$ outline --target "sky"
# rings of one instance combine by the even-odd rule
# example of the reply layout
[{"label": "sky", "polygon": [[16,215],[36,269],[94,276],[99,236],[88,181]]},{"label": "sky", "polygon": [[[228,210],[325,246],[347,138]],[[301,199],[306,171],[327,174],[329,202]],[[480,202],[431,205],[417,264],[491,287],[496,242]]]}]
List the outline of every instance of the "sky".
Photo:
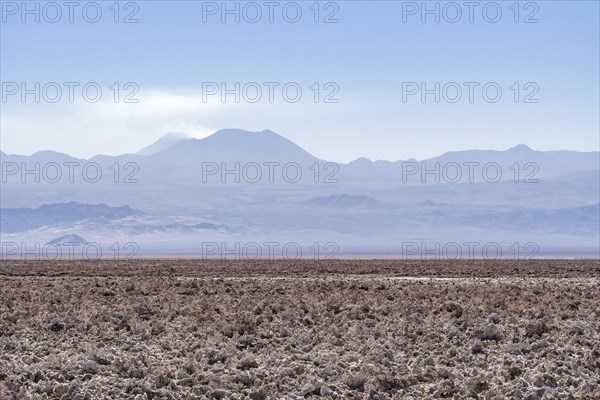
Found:
[{"label": "sky", "polygon": [[200,139],[222,128],[239,128],[254,131],[269,129],[283,135],[319,158],[345,163],[362,156],[375,160],[424,159],[450,151],[470,149],[505,149],[524,142],[536,150],[600,150],[599,1],[476,2],[472,9],[463,2],[344,1],[252,2],[207,2],[197,1],[77,2],[72,10],[62,2],[2,1],[1,5],[0,52],[1,97],[0,150],[10,154],[30,154],[42,150],[53,150],[84,158],[99,154],[114,155],[138,151],[168,132],[183,132]]}]

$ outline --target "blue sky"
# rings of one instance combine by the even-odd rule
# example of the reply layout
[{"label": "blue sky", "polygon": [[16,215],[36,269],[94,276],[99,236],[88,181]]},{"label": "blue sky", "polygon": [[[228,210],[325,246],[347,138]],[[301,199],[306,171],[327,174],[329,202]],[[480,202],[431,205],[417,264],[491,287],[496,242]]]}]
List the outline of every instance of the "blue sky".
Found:
[{"label": "blue sky", "polygon": [[[318,157],[343,163],[361,156],[375,159],[427,158],[455,149],[504,149],[523,142],[538,150],[565,149],[585,151],[599,150],[599,3],[595,1],[560,1],[518,2],[520,23],[514,23],[514,1],[498,2],[503,15],[497,23],[486,22],[481,11],[485,5],[493,18],[490,2],[480,2],[470,24],[464,2],[457,2],[464,14],[458,23],[435,22],[430,14],[424,24],[419,15],[403,15],[414,3],[397,1],[352,1],[320,2],[319,24],[314,22],[313,1],[299,2],[303,15],[298,23],[285,22],[280,9],[291,2],[278,2],[273,23],[268,22],[264,2],[258,2],[264,15],[259,23],[234,22],[232,16],[223,24],[219,15],[202,15],[209,2],[191,1],[136,1],[138,23],[113,23],[112,1],[100,2],[103,15],[98,23],[87,23],[76,8],[72,24],[65,14],[58,23],[34,22],[32,16],[24,23],[2,0],[1,51],[1,82],[26,82],[30,87],[36,82],[97,82],[103,90],[102,101],[91,105],[83,100],[35,103],[30,96],[24,104],[16,95],[3,100],[0,144],[4,152],[26,154],[47,148],[79,156],[133,152],[171,131],[181,131],[200,138],[220,128],[236,127],[251,130],[271,129],[292,140]],[[258,103],[222,101],[216,95],[202,101],[204,82],[226,83],[229,87],[250,82],[296,82],[304,92],[298,103],[287,103],[276,89],[273,104],[267,101],[265,92]],[[464,89],[461,101],[435,103],[431,94],[423,104],[418,94],[401,101],[404,82],[426,83],[427,87],[456,82]],[[137,104],[113,103],[109,87],[115,82],[138,84]],[[325,83],[332,82],[339,87],[338,103],[314,103],[310,87],[318,81],[323,96]],[[480,87],[494,81],[503,91],[497,103],[484,101]],[[536,103],[523,103],[524,96],[533,89],[523,87],[530,82],[537,86]],[[473,103],[468,102],[464,82],[478,82]],[[337,23],[322,23],[322,18],[337,7]],[[523,23],[523,19],[534,10],[538,23]],[[519,82],[519,103],[513,100],[515,82]],[[121,9],[119,19],[135,9]],[[449,2],[439,2],[440,10]]]}]

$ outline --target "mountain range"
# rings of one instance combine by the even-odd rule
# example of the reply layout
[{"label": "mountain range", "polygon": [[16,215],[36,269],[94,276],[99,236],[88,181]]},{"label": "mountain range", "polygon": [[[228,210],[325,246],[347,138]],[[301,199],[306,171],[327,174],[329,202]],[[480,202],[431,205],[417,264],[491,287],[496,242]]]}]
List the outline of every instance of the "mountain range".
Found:
[{"label": "mountain range", "polygon": [[2,165],[2,189],[0,195],[0,238],[4,242],[47,242],[65,235],[79,235],[89,242],[106,243],[117,241],[139,243],[140,254],[199,255],[206,240],[228,244],[272,241],[311,244],[335,243],[339,250],[338,255],[393,256],[401,254],[405,242],[430,244],[469,241],[499,243],[508,248],[513,243],[535,243],[540,250],[535,255],[600,256],[600,156],[598,152],[536,151],[523,144],[503,151],[473,150],[450,152],[425,160],[372,161],[362,157],[347,164],[339,164],[317,158],[284,137],[271,131],[249,132],[237,129],[225,129],[203,139],[194,139],[178,133],[168,134],[134,154],[114,156],[99,155],[86,160],[51,151],[42,151],[29,156],[0,154]]}]

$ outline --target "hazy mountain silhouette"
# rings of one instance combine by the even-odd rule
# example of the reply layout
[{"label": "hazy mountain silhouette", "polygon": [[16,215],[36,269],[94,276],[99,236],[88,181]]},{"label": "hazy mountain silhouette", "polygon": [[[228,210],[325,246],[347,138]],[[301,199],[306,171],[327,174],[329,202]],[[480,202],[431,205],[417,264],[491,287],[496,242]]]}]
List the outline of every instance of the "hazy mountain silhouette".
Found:
[{"label": "hazy mountain silhouette", "polygon": [[238,129],[222,129],[203,139],[190,139],[182,140],[165,150],[151,156],[153,162],[165,161],[170,162],[185,163],[201,161],[213,161],[220,162],[224,161],[237,162],[263,161],[298,162],[313,162],[318,159],[289,140],[280,135],[268,130],[257,132],[251,132]]},{"label": "hazy mountain silhouette", "polygon": [[[99,164],[104,172],[101,180],[91,183],[77,177],[74,182],[62,181],[58,183],[23,181],[20,174],[6,176],[0,194],[2,240],[45,240],[77,232],[93,242],[137,241],[143,253],[144,243],[154,251],[185,248],[192,254],[203,241],[318,241],[338,243],[342,252],[372,251],[394,253],[403,240],[471,241],[537,242],[541,249],[586,254],[600,251],[598,224],[600,212],[600,156],[598,152],[538,151],[521,144],[503,151],[487,150],[452,151],[427,160],[371,161],[363,157],[333,169],[336,183],[324,183],[326,160],[321,160],[282,136],[270,131],[250,132],[238,129],[223,129],[201,140],[169,134],[136,153],[116,156],[100,155],[85,161],[58,152],[44,151],[28,156],[0,154],[3,162],[31,169],[33,164],[73,162]],[[214,174],[208,182],[202,180],[203,162],[232,169],[237,164],[266,163],[296,163],[302,167],[303,179],[292,184],[279,176],[272,182],[264,180],[258,183],[222,179],[221,173]],[[420,171],[402,179],[407,168],[443,169],[447,165],[462,165],[463,179],[456,183],[433,179],[430,173],[424,181]],[[487,163],[496,163],[502,168],[502,178],[495,184],[482,179],[481,167]],[[464,163],[478,163],[475,179],[469,184]],[[314,181],[312,166],[317,163],[321,169],[318,181]],[[133,171],[136,183],[124,183],[123,178]],[[118,182],[112,172],[116,162],[119,168]],[[535,183],[522,181],[532,172]],[[514,181],[514,168],[518,170],[518,182]]]},{"label": "hazy mountain silhouette", "polygon": [[191,139],[188,135],[184,133],[179,133],[168,133],[166,134],[150,145],[136,152],[136,154],[141,155],[150,155],[158,153],[163,151],[171,147],[181,141]]},{"label": "hazy mountain silhouette", "polygon": [[127,206],[117,207],[111,207],[105,204],[83,204],[71,201],[72,202],[57,204],[45,204],[35,208],[2,208],[0,215],[0,231],[10,233],[30,230],[46,226],[63,225],[85,220],[90,221],[112,221],[128,217],[141,215],[142,213]]},{"label": "hazy mountain silhouette", "polygon": [[318,197],[307,200],[303,202],[304,206],[309,207],[315,207],[329,209],[381,209],[390,208],[390,206],[382,202],[367,196],[342,194],[340,195],[334,195]]},{"label": "hazy mountain silhouette", "polygon": [[54,244],[62,246],[86,245],[90,243],[80,236],[75,234],[69,234],[50,240],[47,244]]}]

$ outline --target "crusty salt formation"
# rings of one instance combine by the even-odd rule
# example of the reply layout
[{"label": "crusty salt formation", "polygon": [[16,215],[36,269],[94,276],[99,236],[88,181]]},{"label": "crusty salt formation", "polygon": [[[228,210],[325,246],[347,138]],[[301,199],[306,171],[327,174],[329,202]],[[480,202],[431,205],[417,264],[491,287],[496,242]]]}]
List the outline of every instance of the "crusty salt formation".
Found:
[{"label": "crusty salt formation", "polygon": [[0,288],[0,398],[46,399],[273,399],[313,397],[363,399],[477,398],[482,399],[587,399],[600,398],[600,263],[596,261],[544,261],[527,262],[484,262],[458,263],[371,261],[283,262],[132,261],[128,264],[44,263],[2,262]]}]

